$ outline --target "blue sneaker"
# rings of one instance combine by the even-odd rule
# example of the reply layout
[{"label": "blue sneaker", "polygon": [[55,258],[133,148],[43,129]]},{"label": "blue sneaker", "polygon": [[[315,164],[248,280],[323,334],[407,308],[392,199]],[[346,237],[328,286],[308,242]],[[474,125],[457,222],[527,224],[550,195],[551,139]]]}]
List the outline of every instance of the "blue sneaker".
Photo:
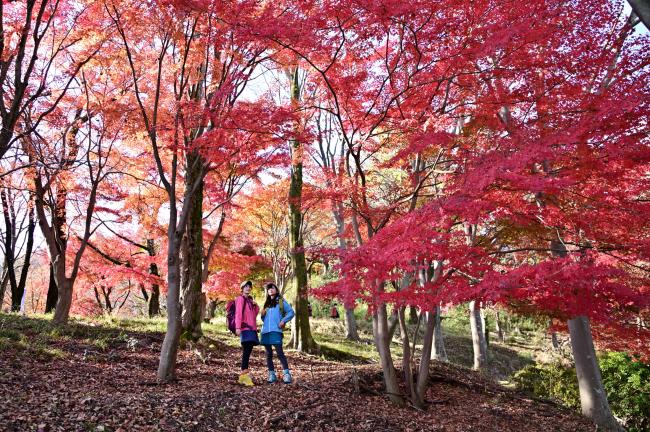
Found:
[{"label": "blue sneaker", "polygon": [[291,384],[292,382],[292,377],[289,369],[285,369],[283,372],[283,382],[286,384]]},{"label": "blue sneaker", "polygon": [[268,373],[268,381],[266,381],[270,384],[274,383],[277,381],[277,377],[275,371],[270,370]]}]

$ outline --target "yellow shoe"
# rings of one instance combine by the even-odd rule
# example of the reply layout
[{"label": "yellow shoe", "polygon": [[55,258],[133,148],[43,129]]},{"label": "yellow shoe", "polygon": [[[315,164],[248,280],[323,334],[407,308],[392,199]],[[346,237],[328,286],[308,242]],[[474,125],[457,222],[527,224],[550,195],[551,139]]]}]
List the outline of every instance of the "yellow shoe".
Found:
[{"label": "yellow shoe", "polygon": [[254,386],[254,384],[249,374],[247,372],[246,374],[242,374],[239,376],[238,383],[243,385],[246,386]]}]

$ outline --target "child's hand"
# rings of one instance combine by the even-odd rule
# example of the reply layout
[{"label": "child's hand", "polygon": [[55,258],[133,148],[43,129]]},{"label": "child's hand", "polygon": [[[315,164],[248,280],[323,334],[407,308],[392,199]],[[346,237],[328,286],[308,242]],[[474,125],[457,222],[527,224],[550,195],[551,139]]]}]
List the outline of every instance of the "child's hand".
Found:
[{"label": "child's hand", "polygon": [[285,325],[285,323],[284,322],[280,322],[278,326],[280,329],[284,329]]}]

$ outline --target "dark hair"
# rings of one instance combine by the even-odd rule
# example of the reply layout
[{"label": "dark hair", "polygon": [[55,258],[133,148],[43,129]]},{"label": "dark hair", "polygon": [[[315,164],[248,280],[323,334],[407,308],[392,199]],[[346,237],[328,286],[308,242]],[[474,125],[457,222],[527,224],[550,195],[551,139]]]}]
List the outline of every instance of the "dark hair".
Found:
[{"label": "dark hair", "polygon": [[[264,305],[264,309],[275,307],[281,299],[281,295],[277,285],[271,282],[265,284],[266,298]],[[272,288],[275,288],[277,294],[276,294],[275,298],[273,298],[268,294],[268,290]]]}]

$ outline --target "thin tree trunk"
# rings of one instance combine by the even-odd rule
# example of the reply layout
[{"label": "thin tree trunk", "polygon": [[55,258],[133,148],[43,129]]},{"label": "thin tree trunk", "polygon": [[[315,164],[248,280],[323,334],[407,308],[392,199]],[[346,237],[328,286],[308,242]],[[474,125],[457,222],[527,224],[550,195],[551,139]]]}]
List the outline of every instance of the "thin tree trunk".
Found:
[{"label": "thin tree trunk", "polygon": [[[149,319],[160,314],[160,288],[157,283],[153,283],[151,289],[151,293],[148,302],[148,313]],[[150,257],[156,256],[155,244],[153,239],[147,239],[146,242],[147,252]],[[157,264],[151,263],[149,267],[149,274],[156,276],[160,276]]]},{"label": "thin tree trunk", "polygon": [[215,300],[210,300],[207,305],[206,315],[205,320],[205,322],[208,322],[215,317],[215,314],[217,305],[217,301]]},{"label": "thin tree trunk", "polygon": [[552,346],[554,350],[559,350],[559,343],[556,332],[552,332],[551,334],[551,338]]},{"label": "thin tree trunk", "polygon": [[495,324],[496,328],[498,341],[501,343],[505,343],[505,334],[502,321],[501,320],[500,313],[497,309],[496,314]]},{"label": "thin tree trunk", "polygon": [[358,332],[356,320],[354,313],[354,308],[345,307],[346,332],[346,339],[354,341],[359,341],[360,339]]},{"label": "thin tree trunk", "polygon": [[418,315],[417,310],[414,306],[410,306],[409,309],[409,314],[408,323],[411,324],[416,324],[418,321]]},{"label": "thin tree trunk", "polygon": [[399,307],[398,314],[402,344],[402,364],[404,379],[404,383],[406,387],[406,393],[410,395],[411,401],[415,403],[417,396],[415,393],[415,389],[413,381],[413,372],[411,368],[412,355],[409,340],[406,316],[405,311],[405,307]]},{"label": "thin tree trunk", "polygon": [[[307,273],[302,232],[302,217],[303,155],[304,151],[303,144],[297,139],[291,139],[292,158],[291,175],[289,194],[290,230],[289,244],[293,273],[293,284],[296,293],[295,304],[294,332],[292,336],[293,348],[299,351],[306,352],[313,352],[317,347],[311,333],[308,311]],[[297,66],[292,70],[291,79],[291,95],[292,103],[297,106],[300,98],[299,75],[299,70]]]},{"label": "thin tree trunk", "polygon": [[[354,307],[348,307],[344,302],[345,311],[346,333],[346,339],[356,341],[360,340],[358,333],[356,319],[354,313]],[[347,247],[344,237],[345,226],[342,208],[332,204],[332,213],[336,223],[337,229],[337,235],[340,250],[345,250]]]},{"label": "thin tree trunk", "polygon": [[386,304],[379,305],[377,310],[373,315],[373,333],[376,347],[380,357],[380,361],[382,368],[386,391],[390,400],[394,403],[400,406],[404,406],[405,402],[403,396],[400,392],[397,380],[396,374],[390,350],[390,341],[388,333],[388,324]]},{"label": "thin tree trunk", "polygon": [[434,309],[433,313],[429,313],[429,318],[432,322],[434,327],[432,339],[433,339],[433,348],[431,352],[431,358],[438,361],[444,362],[448,362],[448,358],[444,342],[442,329],[441,308],[438,304]]},{"label": "thin tree trunk", "polygon": [[475,301],[471,301],[469,304],[470,320],[474,358],[473,368],[476,370],[483,370],[487,368],[487,345],[485,339],[485,334],[482,327],[481,312],[481,308],[479,302]]},{"label": "thin tree trunk", "polygon": [[611,412],[603,384],[594,346],[588,318],[584,316],[579,316],[568,321],[569,330],[573,355],[576,367],[581,403],[582,413],[605,431],[623,431],[622,427],[617,423]]},{"label": "thin tree trunk", "polygon": [[388,333],[389,341],[392,341],[396,331],[398,328],[398,321],[399,323],[398,317],[397,310],[393,308],[390,319],[388,321]]},{"label": "thin tree trunk", "polygon": [[182,327],[181,320],[180,287],[180,240],[175,232],[170,235],[171,239],[168,246],[168,291],[166,303],[167,305],[167,331],[162,345],[157,375],[159,382],[170,382],[176,380],[176,361],[181,331]]},{"label": "thin tree trunk", "polygon": [[4,297],[8,283],[8,272],[7,274],[6,270],[0,282],[0,312],[2,311],[2,307],[4,302]]},{"label": "thin tree trunk", "polygon": [[50,274],[48,290],[46,300],[45,313],[50,313],[55,310],[58,299],[58,290],[54,273],[53,266],[50,262],[49,268],[50,266]]},{"label": "thin tree trunk", "polygon": [[424,334],[423,345],[418,372],[416,384],[416,397],[413,403],[420,408],[424,408],[424,398],[426,391],[429,378],[429,373],[430,361],[433,357],[433,347],[435,343],[434,333],[436,322],[433,310],[425,314],[427,316],[425,333]]},{"label": "thin tree trunk", "polygon": [[22,300],[24,299],[26,287],[27,277],[30,265],[34,242],[34,233],[36,224],[33,207],[30,207],[28,218],[28,225],[26,234],[27,236],[27,240],[25,254],[23,260],[20,277],[17,286],[17,295]]},{"label": "thin tree trunk", "polygon": [[182,271],[181,299],[182,303],[182,337],[196,341],[202,336],[202,299],[203,245],[203,181],[197,178],[201,175],[201,168],[204,162],[202,157],[197,153],[192,153],[188,158],[188,165],[196,168],[186,174],[188,184],[193,184],[197,181],[200,181],[192,200],[188,224],[183,241],[181,261]]},{"label": "thin tree trunk", "polygon": [[489,345],[490,341],[489,336],[489,332],[488,319],[486,314],[485,309],[481,308],[481,323],[484,335],[485,343],[486,345],[486,349],[489,349]]}]

